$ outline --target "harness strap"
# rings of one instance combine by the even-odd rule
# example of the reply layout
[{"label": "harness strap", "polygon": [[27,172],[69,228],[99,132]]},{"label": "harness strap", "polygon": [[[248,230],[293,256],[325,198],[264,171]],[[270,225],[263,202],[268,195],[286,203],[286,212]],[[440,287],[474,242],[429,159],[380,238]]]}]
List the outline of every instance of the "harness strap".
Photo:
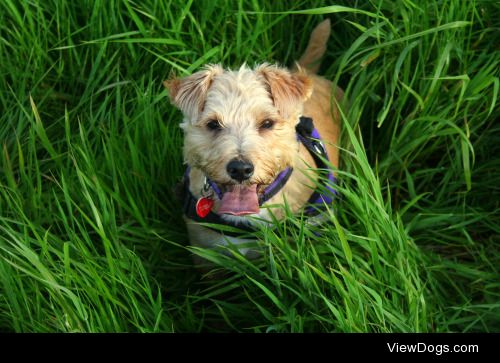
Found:
[{"label": "harness strap", "polygon": [[278,176],[265,190],[263,194],[259,196],[259,207],[273,197],[282,189],[289,179],[293,171],[292,167],[288,167],[278,175]]},{"label": "harness strap", "polygon": [[335,177],[324,160],[329,160],[326,150],[322,142],[318,131],[314,126],[312,118],[302,116],[296,127],[297,135],[298,139],[303,143],[306,148],[311,154],[315,162],[317,168],[321,176],[329,181],[329,182],[323,185],[329,193],[326,194],[321,190],[316,189],[307,202],[308,206],[305,211],[305,214],[309,216],[319,214],[320,210],[318,206],[322,207],[325,203],[330,205],[333,201],[332,194],[337,196],[337,191],[332,186],[335,182]]}]

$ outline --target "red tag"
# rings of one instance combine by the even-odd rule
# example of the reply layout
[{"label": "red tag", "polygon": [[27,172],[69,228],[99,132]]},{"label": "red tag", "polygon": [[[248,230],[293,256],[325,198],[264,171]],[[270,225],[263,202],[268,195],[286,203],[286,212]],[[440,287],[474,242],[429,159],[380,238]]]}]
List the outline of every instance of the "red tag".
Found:
[{"label": "red tag", "polygon": [[199,199],[198,200],[196,204],[196,212],[199,217],[204,218],[208,215],[212,208],[214,204],[214,201],[209,198],[203,197]]}]

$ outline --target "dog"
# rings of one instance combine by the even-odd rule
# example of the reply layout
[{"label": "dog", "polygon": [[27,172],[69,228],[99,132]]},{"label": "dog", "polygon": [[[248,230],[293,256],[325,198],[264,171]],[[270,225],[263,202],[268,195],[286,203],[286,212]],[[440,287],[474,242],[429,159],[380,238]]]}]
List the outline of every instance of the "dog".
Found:
[{"label": "dog", "polygon": [[[190,242],[194,246],[208,248],[233,244],[249,259],[257,257],[260,252],[245,246],[253,240],[198,224],[203,222],[227,225],[250,231],[259,223],[272,223],[285,217],[284,204],[294,213],[301,211],[316,196],[320,203],[331,203],[331,196],[320,195],[315,190],[319,176],[318,168],[328,168],[325,158],[337,169],[339,160],[338,143],[341,119],[333,97],[340,101],[344,95],[340,88],[333,89],[331,82],[316,75],[331,31],[330,20],[325,20],[314,29],[305,52],[291,70],[265,63],[258,65],[252,69],[245,65],[237,70],[225,70],[219,65],[208,65],[203,70],[181,79],[174,77],[164,82],[172,104],[181,110],[183,115],[181,126],[184,133],[183,161],[188,165],[184,179],[183,206]],[[331,169],[326,175],[331,181],[336,177]],[[205,261],[195,258],[195,263],[200,264]]]}]

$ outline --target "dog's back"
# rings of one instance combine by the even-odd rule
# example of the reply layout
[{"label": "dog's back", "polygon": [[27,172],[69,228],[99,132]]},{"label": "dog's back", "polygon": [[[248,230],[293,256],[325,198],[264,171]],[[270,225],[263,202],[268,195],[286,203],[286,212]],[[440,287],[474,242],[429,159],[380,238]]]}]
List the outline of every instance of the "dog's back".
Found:
[{"label": "dog's back", "polygon": [[[322,22],[315,28],[311,34],[309,42],[305,51],[298,61],[299,71],[306,71],[308,75],[313,81],[313,92],[311,96],[304,104],[304,115],[312,118],[316,127],[325,141],[327,151],[330,161],[333,166],[338,167],[339,154],[336,146],[338,143],[340,128],[340,116],[336,105],[332,104],[333,100],[332,95],[333,90],[331,82],[324,78],[316,75],[321,64],[321,60],[325,53],[327,48],[327,42],[331,33],[331,24],[329,19]],[[343,93],[341,89],[337,87],[335,89],[335,98],[339,101],[343,98]]]}]

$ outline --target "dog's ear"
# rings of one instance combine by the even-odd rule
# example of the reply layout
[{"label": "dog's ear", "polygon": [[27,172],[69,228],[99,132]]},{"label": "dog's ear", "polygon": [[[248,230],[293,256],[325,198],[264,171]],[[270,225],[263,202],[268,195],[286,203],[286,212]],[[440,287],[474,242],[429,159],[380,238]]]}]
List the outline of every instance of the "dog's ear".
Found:
[{"label": "dog's ear", "polygon": [[206,96],[208,90],[213,81],[216,76],[223,73],[223,68],[219,65],[207,65],[204,70],[195,73],[187,77],[180,79],[175,77],[163,82],[163,85],[168,89],[171,102],[181,110],[189,119],[194,121],[202,111],[205,104]]},{"label": "dog's ear", "polygon": [[312,81],[300,68],[298,73],[290,73],[288,70],[266,64],[264,64],[256,68],[256,71],[262,78],[267,87],[275,105],[284,118],[288,118],[292,112],[302,107],[302,103],[308,99],[312,93]]}]

